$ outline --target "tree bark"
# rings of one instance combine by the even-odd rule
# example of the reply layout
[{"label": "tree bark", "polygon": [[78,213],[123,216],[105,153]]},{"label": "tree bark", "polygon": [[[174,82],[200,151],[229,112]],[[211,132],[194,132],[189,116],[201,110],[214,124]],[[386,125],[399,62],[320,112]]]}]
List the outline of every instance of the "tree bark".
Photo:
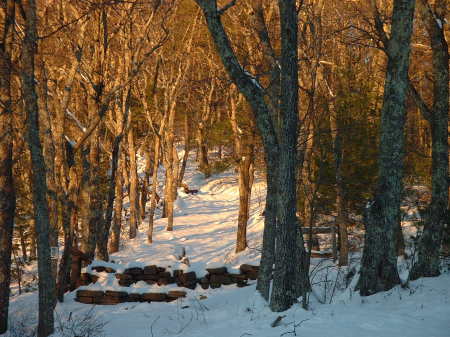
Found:
[{"label": "tree bark", "polygon": [[129,195],[130,207],[130,232],[129,236],[131,240],[137,236],[137,230],[140,224],[140,215],[138,207],[139,203],[138,190],[139,186],[138,181],[137,169],[136,152],[134,144],[134,136],[132,126],[128,131],[128,151],[130,163],[130,191]]},{"label": "tree bark", "polygon": [[431,202],[426,213],[423,232],[418,245],[418,260],[411,270],[410,279],[414,280],[421,277],[431,277],[440,275],[440,260],[439,255],[444,228],[449,222],[447,210],[449,194],[448,189],[448,166],[449,162],[448,126],[449,94],[449,57],[448,46],[444,32],[443,24],[439,24],[436,20],[445,21],[446,7],[446,1],[437,1],[436,5],[440,12],[433,12],[427,0],[420,0],[421,13],[424,20],[431,40],[433,72],[433,104],[429,121],[431,125],[432,147],[432,191]]},{"label": "tree bark", "polygon": [[[117,119],[118,128],[117,133],[114,139],[113,144],[111,163],[111,170],[108,187],[107,196],[107,203],[104,222],[99,233],[98,248],[98,252],[99,258],[105,261],[109,261],[108,246],[108,240],[113,216],[114,200],[116,196],[116,189],[117,175],[120,153],[121,143],[124,135],[125,125],[127,125],[129,110],[130,89],[128,89],[124,95],[125,102],[121,110]],[[114,243],[114,248],[116,247],[116,243]],[[119,234],[120,236],[120,229]]]},{"label": "tree bark", "polygon": [[280,113],[283,118],[281,122],[280,150],[278,179],[277,228],[275,266],[270,306],[273,311],[278,312],[286,310],[293,304],[298,296],[296,285],[298,278],[296,265],[299,257],[297,242],[298,234],[301,230],[296,217],[296,175],[298,111],[298,59],[297,36],[298,22],[296,4],[296,0],[279,0],[281,35],[281,90]]},{"label": "tree bark", "polygon": [[238,165],[239,204],[238,221],[238,226],[235,252],[238,253],[245,250],[247,247],[246,232],[247,234],[247,226],[249,215],[250,197],[251,199],[252,177],[253,173],[251,168],[253,164],[254,150],[254,139],[248,134],[248,131],[242,131],[238,124],[237,117],[237,109],[242,100],[238,99],[235,99],[232,94],[230,101],[231,116],[230,120],[233,132],[235,147],[236,160]]},{"label": "tree bark", "polygon": [[0,143],[0,245],[0,334],[6,333],[8,326],[8,318],[10,289],[11,269],[11,259],[14,219],[16,199],[13,177],[13,140],[12,117],[11,82],[11,69],[10,65],[11,59],[10,55],[11,51],[12,35],[9,30],[14,26],[15,8],[14,1],[7,1],[4,11],[4,17],[2,37],[2,43],[0,47],[0,98],[2,105],[0,112],[0,133],[2,136]]},{"label": "tree bark", "polygon": [[335,167],[336,191],[336,207],[337,215],[336,220],[339,230],[339,266],[348,266],[348,239],[345,207],[344,194],[343,169],[342,165],[343,161],[343,153],[341,132],[337,118],[338,117],[333,105],[331,107],[330,122],[332,138],[333,138],[333,151]]},{"label": "tree bark", "polygon": [[270,296],[270,287],[273,271],[273,267],[275,260],[275,240],[277,225],[276,213],[277,207],[278,193],[277,186],[278,180],[276,175],[278,159],[278,154],[275,152],[270,156],[266,153],[265,158],[266,162],[267,174],[266,180],[267,184],[266,201],[264,213],[265,218],[264,220],[263,245],[261,255],[260,266],[257,284],[257,289],[265,300],[269,302]]},{"label": "tree bark", "polygon": [[154,145],[153,171],[152,178],[152,189],[150,201],[149,218],[149,223],[147,235],[148,242],[151,243],[153,242],[153,235],[154,217],[157,201],[158,179],[159,157],[160,157],[160,137],[156,136],[155,138]]},{"label": "tree bark", "polygon": [[177,181],[177,186],[181,186],[181,185],[183,181],[187,163],[189,156],[189,155],[191,148],[190,141],[191,143],[191,130],[189,120],[189,116],[187,112],[185,112],[184,119],[184,153]]},{"label": "tree bark", "polygon": [[49,238],[50,230],[50,220],[47,199],[46,169],[39,134],[39,117],[38,100],[35,85],[35,56],[37,49],[37,40],[38,42],[37,29],[36,4],[34,0],[28,0],[26,8],[25,35],[23,42],[22,59],[22,76],[23,96],[26,110],[28,114],[27,125],[27,139],[31,156],[31,162],[32,168],[31,177],[33,200],[35,216],[35,225],[37,236],[38,258],[39,292],[39,310],[38,337],[46,337],[50,335],[54,332],[54,319],[53,312],[55,301],[55,281],[52,275]]},{"label": "tree bark", "polygon": [[123,193],[123,177],[122,173],[123,167],[123,161],[119,158],[118,168],[116,175],[115,191],[114,212],[113,218],[112,220],[111,237],[109,241],[109,253],[111,254],[119,251],[120,243],[120,237],[122,222]]},{"label": "tree bark", "polygon": [[391,37],[388,43],[388,60],[385,83],[384,99],[382,108],[380,150],[378,163],[379,167],[378,187],[373,200],[367,205],[365,220],[366,232],[359,283],[360,295],[367,296],[382,291],[388,290],[400,283],[397,267],[396,240],[395,232],[399,225],[400,219],[400,206],[402,190],[404,147],[404,133],[406,102],[406,95],[408,88],[408,75],[410,46],[415,4],[415,0],[395,0],[392,18]]}]

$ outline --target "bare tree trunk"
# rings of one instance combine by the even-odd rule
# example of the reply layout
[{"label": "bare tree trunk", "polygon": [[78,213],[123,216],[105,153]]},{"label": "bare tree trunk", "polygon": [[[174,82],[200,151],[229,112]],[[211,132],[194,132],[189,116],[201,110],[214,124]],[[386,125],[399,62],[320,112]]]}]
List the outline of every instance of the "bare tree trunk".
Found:
[{"label": "bare tree trunk", "polygon": [[336,222],[338,224],[339,232],[339,266],[348,266],[348,239],[346,218],[344,196],[344,186],[342,170],[343,155],[341,131],[338,122],[338,117],[333,104],[332,103],[331,109],[330,120],[331,132],[333,140],[333,149],[335,168],[336,190],[336,209],[337,213]]},{"label": "bare tree trunk", "polygon": [[7,1],[6,5],[3,10],[4,14],[2,41],[0,48],[1,55],[0,56],[0,99],[2,103],[0,114],[0,133],[2,138],[0,142],[0,248],[0,334],[6,333],[8,327],[8,319],[10,288],[11,268],[11,259],[14,219],[16,199],[13,177],[13,140],[12,117],[11,84],[10,50],[12,41],[12,35],[9,30],[14,26],[15,8],[14,1]]},{"label": "bare tree trunk", "polygon": [[118,165],[118,171],[116,175],[115,195],[114,208],[114,213],[112,225],[111,236],[109,243],[109,253],[111,254],[119,251],[120,243],[120,237],[122,222],[122,217],[123,195],[123,177],[122,173],[123,167],[123,161],[119,159],[121,161]]},{"label": "bare tree trunk", "polygon": [[74,245],[74,225],[72,221],[72,217],[75,216],[75,209],[78,192],[78,179],[75,167],[69,167],[69,184],[67,192],[62,192],[64,193],[61,201],[62,205],[62,217],[64,232],[64,247],[63,254],[61,258],[58,272],[57,293],[58,301],[63,302],[64,298],[64,294],[70,283],[71,252]]},{"label": "bare tree trunk", "polygon": [[155,136],[154,147],[153,169],[152,178],[152,189],[150,201],[149,218],[149,225],[147,234],[148,242],[152,244],[153,236],[154,217],[156,206],[157,201],[156,199],[157,195],[158,181],[158,172],[160,152],[160,138]]},{"label": "bare tree trunk", "polygon": [[174,141],[175,136],[174,132],[175,114],[176,112],[175,105],[172,101],[170,105],[167,128],[165,134],[165,144],[163,160],[166,171],[165,192],[165,201],[166,213],[168,220],[166,231],[173,231],[174,211],[174,203],[176,198],[177,170],[178,165],[177,158],[176,149]]},{"label": "bare tree trunk", "polygon": [[148,146],[145,151],[145,157],[146,161],[145,168],[145,174],[142,185],[141,189],[140,198],[140,209],[141,219],[144,219],[146,215],[146,206],[148,199],[148,189],[150,177],[152,174],[151,170],[152,166],[151,156]]},{"label": "bare tree trunk", "polygon": [[[43,102],[40,117],[40,123],[42,127],[41,137],[43,140],[43,154],[47,173],[46,177],[48,192],[47,200],[49,209],[54,211],[49,213],[50,219],[50,227],[49,238],[50,246],[53,247],[58,248],[58,196],[59,188],[56,181],[55,164],[56,151],[51,126],[51,118],[48,103],[48,91],[46,73],[46,69],[42,65],[43,81],[43,85],[40,86],[42,92],[40,96]],[[57,259],[51,259],[52,267],[52,275],[56,281],[57,276]]]},{"label": "bare tree trunk", "polygon": [[[118,113],[117,122],[118,128],[117,133],[114,139],[113,144],[111,163],[111,170],[108,187],[107,198],[107,203],[104,222],[99,235],[97,245],[99,258],[105,261],[109,261],[108,246],[108,242],[113,214],[114,201],[115,197],[118,165],[119,161],[121,144],[124,135],[125,125],[127,125],[129,110],[129,102],[131,89],[128,89],[124,95],[123,99],[124,99],[123,109]],[[119,234],[120,236],[120,229]]]},{"label": "bare tree trunk", "polygon": [[90,177],[92,173],[91,170],[91,165],[87,157],[89,153],[89,145],[84,149],[82,149],[81,154],[82,171],[80,185],[80,193],[78,201],[78,208],[79,216],[81,223],[81,240],[80,245],[83,252],[93,258],[95,249],[95,238],[91,235],[96,234],[89,228],[91,227],[90,220],[90,208],[92,191],[92,187],[90,183],[91,179]]},{"label": "bare tree trunk", "polygon": [[404,146],[404,131],[406,104],[406,95],[408,87],[408,77],[410,42],[413,24],[415,0],[394,0],[394,5],[392,18],[391,37],[388,43],[388,61],[386,74],[384,98],[382,111],[378,186],[373,201],[368,204],[366,208],[365,224],[366,230],[360,277],[358,287],[362,296],[367,296],[382,291],[388,290],[400,283],[397,267],[396,240],[395,232],[399,225],[400,219],[400,206],[402,189]]},{"label": "bare tree trunk", "polygon": [[177,186],[179,186],[182,184],[188,159],[189,157],[189,153],[191,149],[190,143],[191,141],[191,133],[188,113],[185,113],[184,118],[184,153],[180,170],[177,181]]},{"label": "bare tree trunk", "polygon": [[22,256],[23,261],[27,262],[28,260],[27,248],[27,244],[25,235],[24,230],[24,226],[20,225],[16,227],[18,227],[20,243]]},{"label": "bare tree trunk", "polygon": [[48,240],[50,232],[50,220],[47,199],[46,170],[41,143],[39,137],[39,115],[38,102],[35,84],[35,57],[38,39],[37,30],[36,4],[34,0],[29,0],[26,7],[25,36],[23,41],[22,60],[22,76],[23,95],[25,104],[25,108],[28,114],[27,125],[27,137],[29,148],[31,155],[31,163],[32,167],[31,176],[36,231],[37,235],[38,257],[39,291],[39,310],[38,337],[46,337],[50,335],[54,332],[54,321],[53,312],[55,301],[55,281],[52,275],[50,252],[50,245]]},{"label": "bare tree trunk", "polygon": [[235,146],[236,160],[238,164],[238,171],[239,175],[238,179],[239,189],[239,196],[240,200],[239,205],[238,222],[238,226],[235,252],[238,253],[245,250],[247,247],[246,232],[247,234],[247,226],[249,215],[249,205],[250,201],[252,184],[251,183],[253,179],[251,176],[253,173],[251,169],[254,157],[254,140],[252,136],[247,134],[243,134],[242,130],[239,128],[236,116],[238,106],[241,102],[241,95],[237,100],[232,96],[230,100],[231,110],[231,116],[230,120],[233,132]]},{"label": "bare tree trunk", "polygon": [[[279,170],[278,181],[279,188],[278,193],[277,226],[275,266],[270,306],[272,311],[283,311],[288,309],[298,297],[296,282],[299,282],[297,266],[299,254],[297,243],[298,233],[301,229],[296,218],[296,165],[297,153],[296,149],[298,120],[298,79],[297,36],[298,20],[295,0],[279,0],[281,32],[281,92],[280,113],[283,118],[281,125]],[[309,276],[306,270],[306,276],[302,274],[302,278]]]},{"label": "bare tree trunk", "polygon": [[430,118],[432,141],[432,194],[431,203],[426,213],[424,228],[418,247],[418,262],[412,267],[410,278],[414,280],[420,277],[431,277],[440,275],[440,260],[439,255],[445,224],[449,225],[449,215],[447,211],[449,196],[448,185],[448,166],[449,162],[448,125],[449,95],[449,56],[448,45],[445,37],[443,25],[438,23],[437,20],[445,21],[446,7],[446,1],[436,1],[436,7],[440,11],[433,12],[428,1],[421,0],[419,4],[431,41],[433,64],[433,105]]},{"label": "bare tree trunk", "polygon": [[277,188],[278,180],[276,175],[277,169],[278,157],[278,153],[273,153],[270,158],[266,153],[267,180],[267,191],[264,215],[265,216],[263,238],[263,244],[261,256],[260,266],[257,284],[257,289],[268,302],[270,298],[270,287],[275,259],[275,241],[277,226],[276,211],[277,207],[278,193]]},{"label": "bare tree trunk", "polygon": [[138,200],[139,202],[138,194],[138,190],[139,186],[138,182],[137,169],[136,152],[134,144],[134,136],[132,127],[129,128],[128,135],[128,151],[130,162],[130,192],[129,196],[130,206],[130,232],[129,236],[131,240],[137,236],[137,230],[140,224],[140,215],[138,207]]}]

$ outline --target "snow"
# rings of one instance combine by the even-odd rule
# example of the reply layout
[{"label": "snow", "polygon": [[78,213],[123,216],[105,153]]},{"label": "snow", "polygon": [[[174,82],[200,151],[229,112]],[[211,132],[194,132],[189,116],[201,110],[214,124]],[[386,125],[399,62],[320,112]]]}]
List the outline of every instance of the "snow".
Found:
[{"label": "snow", "polygon": [[[106,323],[103,336],[112,337],[143,337],[156,336],[210,337],[247,336],[270,337],[280,336],[339,337],[376,337],[380,336],[437,337],[450,337],[450,273],[446,270],[440,277],[420,279],[411,283],[409,288],[396,287],[390,291],[363,298],[353,291],[357,277],[352,278],[349,287],[345,287],[345,275],[348,270],[358,271],[359,253],[355,253],[350,256],[351,264],[347,269],[339,268],[327,259],[313,259],[311,271],[313,290],[307,312],[298,303],[285,313],[273,313],[257,292],[255,281],[250,281],[250,287],[238,288],[234,285],[204,290],[198,287],[194,290],[182,289],[187,292],[187,297],[170,303],[126,303],[110,306],[88,306],[74,301],[75,292],[66,294],[64,303],[56,305],[57,322],[65,321],[70,316],[72,320],[80,320],[91,310],[96,320]],[[79,289],[127,291],[131,293],[163,292],[179,289],[176,285],[160,286],[139,282],[129,287],[120,287],[113,274],[92,271],[92,267],[101,265],[123,272],[126,268],[153,265],[163,266],[171,270],[179,269],[195,271],[199,277],[206,273],[206,268],[227,266],[229,271],[236,271],[242,263],[258,265],[264,218],[260,216],[264,206],[264,182],[258,177],[254,185],[248,230],[248,249],[240,254],[234,254],[237,227],[238,189],[235,173],[227,172],[206,179],[194,169],[193,165],[187,165],[186,181],[191,188],[200,189],[198,194],[188,195],[179,190],[175,213],[173,233],[165,231],[167,219],[156,219],[154,231],[154,241],[151,245],[146,242],[147,220],[140,227],[137,238],[125,241],[122,249],[111,256],[111,262],[95,261],[86,270],[97,275],[99,279],[96,283]],[[37,291],[11,297],[11,319],[15,325],[23,321],[26,326],[33,326],[37,311]],[[399,260],[399,267],[402,279],[407,279],[408,261]],[[179,262],[179,256],[184,250],[191,266]],[[270,326],[280,314],[284,316],[276,327]],[[414,230],[411,225],[406,232],[409,236]],[[60,331],[54,337],[66,337]]]}]

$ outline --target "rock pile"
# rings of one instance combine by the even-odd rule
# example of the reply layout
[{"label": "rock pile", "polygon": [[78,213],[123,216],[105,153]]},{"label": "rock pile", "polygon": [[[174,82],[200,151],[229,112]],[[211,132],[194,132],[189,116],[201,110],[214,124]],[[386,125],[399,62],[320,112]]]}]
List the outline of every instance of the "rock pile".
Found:
[{"label": "rock pile", "polygon": [[[194,271],[186,272],[182,270],[174,270],[172,274],[164,268],[153,265],[147,266],[143,268],[138,267],[128,268],[122,273],[117,273],[112,268],[97,266],[91,269],[99,272],[114,273],[120,286],[127,287],[136,282],[143,281],[151,285],[156,284],[160,286],[171,284],[190,289],[195,289],[198,283],[204,289],[213,288],[211,289],[219,288],[223,285],[228,285],[235,284],[239,287],[244,287],[248,285],[248,280],[256,280],[258,275],[259,266],[244,264],[240,266],[240,273],[229,273],[226,267],[210,268],[206,268],[207,274],[203,277],[199,279]],[[179,290],[173,290],[166,293],[150,293],[140,294],[134,293],[130,294],[126,292],[120,291],[78,290],[76,300],[81,303],[111,305],[126,302],[169,302],[186,296],[186,292]],[[86,285],[97,282],[98,276],[87,273],[82,273],[78,285]]]}]

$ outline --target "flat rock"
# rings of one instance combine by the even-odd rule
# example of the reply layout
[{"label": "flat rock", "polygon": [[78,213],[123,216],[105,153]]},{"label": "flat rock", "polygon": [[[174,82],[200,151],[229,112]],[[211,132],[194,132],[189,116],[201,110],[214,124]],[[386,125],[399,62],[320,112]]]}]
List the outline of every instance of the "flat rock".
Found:
[{"label": "flat rock", "polygon": [[144,293],[146,294],[142,294],[141,296],[144,301],[157,302],[162,302],[166,301],[167,297],[167,294],[163,293]]},{"label": "flat rock", "polygon": [[138,302],[142,301],[142,297],[141,294],[133,293],[132,294],[128,294],[128,296],[127,301],[130,302]]},{"label": "flat rock", "polygon": [[117,291],[112,291],[108,290],[106,291],[105,292],[105,296],[112,297],[122,298],[126,298],[128,295],[128,293],[127,292]]},{"label": "flat rock", "polygon": [[181,290],[172,290],[170,291],[169,291],[167,295],[170,297],[178,298],[182,297],[186,297],[186,292]]},{"label": "flat rock", "polygon": [[96,298],[105,296],[103,291],[85,290],[78,290],[76,294],[77,294],[77,297],[94,297]]},{"label": "flat rock", "polygon": [[210,274],[223,274],[227,273],[227,267],[223,266],[225,267],[210,268],[206,268],[207,272]]},{"label": "flat rock", "polygon": [[134,267],[132,268],[127,268],[124,272],[124,274],[134,275],[138,275],[143,274],[143,269],[138,267]]}]

